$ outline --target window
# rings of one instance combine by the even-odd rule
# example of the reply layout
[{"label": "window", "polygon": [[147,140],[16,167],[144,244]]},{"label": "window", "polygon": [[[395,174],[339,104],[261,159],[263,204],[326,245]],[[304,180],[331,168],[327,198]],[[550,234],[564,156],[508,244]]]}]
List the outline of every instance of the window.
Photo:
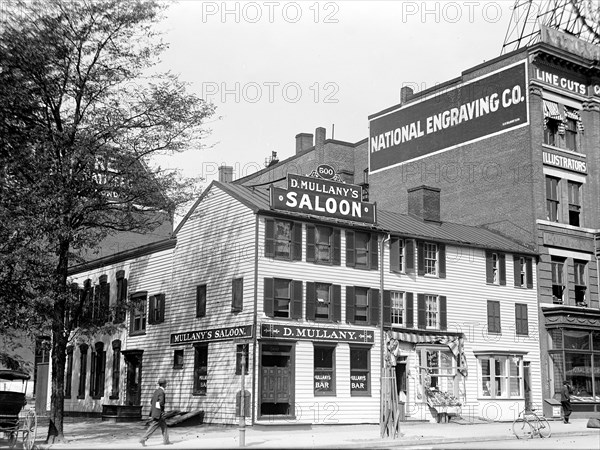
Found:
[{"label": "window", "polygon": [[84,399],[85,397],[86,376],[87,368],[87,358],[88,344],[82,344],[79,346],[80,352],[80,368],[79,379],[78,392],[77,399]]},{"label": "window", "polygon": [[586,266],[586,262],[582,261],[574,260],[574,273],[575,295],[575,301],[577,306],[587,306],[586,297]]},{"label": "window", "polygon": [[159,324],[164,322],[165,298],[165,294],[157,294],[149,298],[149,307],[148,324]]},{"label": "window", "polygon": [[391,323],[404,327],[406,322],[405,317],[404,292],[392,291],[390,296],[391,302]]},{"label": "window", "polygon": [[515,316],[516,334],[525,336],[529,334],[528,325],[528,309],[526,304],[515,303]]},{"label": "window", "polygon": [[439,311],[438,302],[438,297],[433,295],[425,295],[426,313],[426,328],[438,329],[439,325],[438,318]]},{"label": "window", "polygon": [[302,255],[302,224],[294,222],[265,218],[265,256],[271,258],[285,260],[300,260]]},{"label": "window", "polygon": [[314,396],[331,396],[335,395],[335,346],[325,346],[314,344]]},{"label": "window", "polygon": [[441,278],[445,278],[446,274],[445,245],[428,242],[424,242],[418,241],[417,244],[418,274],[422,276],[433,276]]},{"label": "window", "polygon": [[564,126],[565,128],[565,144],[567,149],[577,152],[578,150],[578,132],[579,124],[581,120],[578,112],[571,108],[565,107],[566,122]]},{"label": "window", "polygon": [[564,301],[565,284],[564,281],[564,259],[556,257],[552,257],[551,262],[552,282],[552,286],[553,304],[562,304]]},{"label": "window", "polygon": [[320,319],[329,320],[330,316],[331,304],[330,292],[331,288],[331,284],[319,283],[315,283],[316,294],[316,298],[315,319]]},{"label": "window", "polygon": [[184,349],[175,349],[173,355],[173,369],[183,369],[184,363]]},{"label": "window", "polygon": [[413,293],[409,292],[405,292],[384,290],[383,297],[383,318],[385,326],[392,326],[406,328],[412,328],[414,324],[413,316],[414,312],[413,297]]},{"label": "window", "polygon": [[447,330],[446,298],[447,297],[430,294],[417,294],[418,310],[418,328],[424,329]]},{"label": "window", "polygon": [[544,143],[548,145],[557,146],[558,142],[559,124],[562,124],[562,117],[560,113],[558,104],[547,100],[543,100],[544,114]]},{"label": "window", "polygon": [[114,323],[121,323],[125,320],[126,312],[127,286],[127,280],[124,276],[125,272],[122,270],[116,272],[117,290],[117,294],[113,320]]},{"label": "window", "polygon": [[249,375],[249,344],[236,344],[236,368],[235,375],[241,375],[242,359],[242,355],[244,359],[244,365],[245,369],[244,371],[245,375]]},{"label": "window", "polygon": [[346,231],[346,266],[364,269],[370,269],[374,270],[378,269],[378,240],[377,235],[365,232]]},{"label": "window", "polygon": [[403,273],[414,273],[414,253],[413,240],[393,237],[390,242],[390,269],[392,272]]},{"label": "window", "polygon": [[239,312],[243,310],[243,278],[235,278],[232,282],[232,304],[231,308],[232,312]]},{"label": "window", "polygon": [[121,348],[121,340],[114,340],[112,343],[113,352],[112,367],[112,390],[109,399],[119,399],[120,375],[120,370]]},{"label": "window", "polygon": [[194,371],[193,394],[205,396],[207,393],[207,385],[208,349],[208,344],[196,344],[194,347],[195,354],[194,355]]},{"label": "window", "polygon": [[307,282],[306,289],[306,320],[329,321],[341,321],[341,286],[325,283],[319,283]]},{"label": "window", "polygon": [[363,324],[377,325],[379,317],[379,290],[362,287],[346,286],[346,320],[348,323]]},{"label": "window", "polygon": [[423,346],[417,345],[417,352],[419,359],[419,365],[422,370],[424,387],[427,389],[440,391],[449,393],[451,395],[456,395],[455,379],[457,371],[455,359],[452,353],[447,347],[437,346]]},{"label": "window", "polygon": [[90,394],[93,399],[98,399],[104,396],[104,381],[105,371],[106,353],[104,349],[104,344],[100,342],[94,346],[94,351],[92,355],[91,364],[90,387]]},{"label": "window", "polygon": [[146,329],[146,307],[147,293],[145,292],[140,293],[132,294],[131,300],[132,304],[131,318],[130,329],[130,334],[144,334]]},{"label": "window", "polygon": [[505,254],[497,252],[486,251],[486,282],[489,284],[502,285],[506,285],[506,275]]},{"label": "window", "polygon": [[425,275],[429,275],[436,276],[437,274],[437,245],[432,243],[424,243],[424,249],[425,255],[424,253],[425,263]]},{"label": "window", "polygon": [[301,281],[297,281],[274,278],[264,278],[264,313],[269,317],[300,319],[302,316],[302,290],[303,286]]},{"label": "window", "polygon": [[370,347],[366,347],[350,346],[350,374],[351,396],[370,396]]},{"label": "window", "polygon": [[66,374],[65,372],[65,388],[64,399],[71,399],[72,380],[73,364],[73,350],[74,350],[73,346],[68,346],[67,349]]},{"label": "window", "polygon": [[107,275],[102,275],[99,279],[99,284],[96,288],[98,291],[98,310],[96,319],[95,323],[99,325],[104,325],[108,321],[110,308],[110,283],[107,282]]},{"label": "window", "polygon": [[487,313],[488,333],[493,333],[497,334],[501,333],[500,301],[487,301]]},{"label": "window", "polygon": [[558,222],[559,218],[558,212],[559,210],[559,206],[558,187],[559,179],[551,176],[546,176],[546,202],[547,220],[554,222]]},{"label": "window", "polygon": [[528,257],[523,257],[515,255],[513,258],[514,268],[514,283],[515,287],[525,287],[530,289],[533,288],[532,262],[532,258]]},{"label": "window", "polygon": [[479,356],[478,361],[480,368],[481,378],[480,389],[479,393],[481,397],[492,398],[523,398],[523,361],[521,356]]},{"label": "window", "polygon": [[341,246],[340,239],[340,230],[325,226],[318,226],[307,224],[307,234],[306,261],[313,262],[320,264],[325,264],[340,265],[340,250]]},{"label": "window", "polygon": [[569,224],[575,226],[580,226],[581,201],[580,200],[581,184],[572,181],[568,181],[568,187],[569,209]]},{"label": "window", "polygon": [[197,285],[196,292],[196,317],[198,318],[205,317],[206,315],[207,288],[207,284]]}]

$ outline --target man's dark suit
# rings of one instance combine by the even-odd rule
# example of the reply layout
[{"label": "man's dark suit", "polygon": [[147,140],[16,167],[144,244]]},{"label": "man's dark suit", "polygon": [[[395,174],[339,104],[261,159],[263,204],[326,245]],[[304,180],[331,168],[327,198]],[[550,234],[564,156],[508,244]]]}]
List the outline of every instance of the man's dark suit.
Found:
[{"label": "man's dark suit", "polygon": [[163,388],[159,386],[152,395],[150,417],[152,418],[152,422],[148,429],[140,441],[144,446],[146,440],[160,427],[163,438],[163,443],[168,444],[169,440],[167,425],[164,417],[165,397],[165,392]]}]

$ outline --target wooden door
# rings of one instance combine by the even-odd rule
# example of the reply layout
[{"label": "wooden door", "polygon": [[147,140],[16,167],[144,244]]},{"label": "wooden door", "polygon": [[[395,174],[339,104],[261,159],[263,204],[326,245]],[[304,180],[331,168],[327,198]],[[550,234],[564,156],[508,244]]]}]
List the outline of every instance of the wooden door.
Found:
[{"label": "wooden door", "polygon": [[262,367],[262,378],[261,401],[264,403],[289,403],[291,398],[290,393],[290,384],[291,372],[289,367]]}]

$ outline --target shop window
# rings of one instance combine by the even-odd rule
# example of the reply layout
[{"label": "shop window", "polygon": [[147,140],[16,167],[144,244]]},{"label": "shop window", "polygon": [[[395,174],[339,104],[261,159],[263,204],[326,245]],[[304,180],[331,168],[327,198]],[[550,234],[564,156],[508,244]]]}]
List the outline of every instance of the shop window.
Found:
[{"label": "shop window", "polygon": [[194,372],[193,395],[199,395],[203,396],[207,395],[208,363],[208,344],[194,344]]},{"label": "shop window", "polygon": [[112,343],[113,352],[112,367],[112,388],[111,392],[110,399],[119,399],[120,375],[121,346],[121,340],[114,340]]},{"label": "shop window", "polygon": [[232,304],[231,308],[232,312],[239,312],[243,310],[243,278],[235,278],[232,282]]},{"label": "shop window", "polygon": [[446,274],[446,268],[445,245],[428,242],[417,241],[417,252],[418,274],[424,276],[430,276],[434,277],[445,278]]},{"label": "shop window", "polygon": [[341,261],[341,245],[340,230],[330,227],[307,224],[306,260],[309,262],[314,262],[318,264],[340,265]]},{"label": "shop window", "polygon": [[113,323],[122,323],[125,319],[127,307],[126,308],[127,292],[127,279],[124,277],[125,273],[122,269],[116,272],[117,292],[115,307],[113,314]]},{"label": "shop window", "polygon": [[514,283],[515,287],[525,287],[530,289],[533,288],[533,274],[532,269],[533,269],[531,257],[523,257],[515,255],[513,258],[514,268]]},{"label": "shop window", "polygon": [[335,387],[335,347],[314,344],[314,396],[334,396],[336,392]]},{"label": "shop window", "polygon": [[551,257],[552,286],[553,304],[560,304],[564,303],[565,282],[564,281],[564,258]]},{"label": "shop window", "polygon": [[497,252],[486,251],[486,282],[489,284],[502,285],[506,285],[506,275],[505,254]]},{"label": "shop window", "polygon": [[574,273],[575,295],[575,301],[577,306],[587,306],[586,295],[587,284],[586,279],[586,262],[582,261],[574,260]]},{"label": "shop window", "polygon": [[350,374],[351,396],[370,396],[370,347],[360,347],[350,345]]},{"label": "shop window", "polygon": [[445,330],[447,329],[446,297],[437,295],[427,294],[417,294],[418,322],[418,328],[422,329]]},{"label": "shop window", "polygon": [[283,260],[301,260],[302,252],[302,224],[294,222],[267,218],[265,220],[265,256],[271,258]]},{"label": "shop window", "polygon": [[242,356],[244,356],[244,367],[245,367],[244,371],[245,375],[249,375],[249,344],[236,344],[236,368],[235,375],[241,375],[242,361]]},{"label": "shop window", "polygon": [[68,346],[66,350],[67,350],[66,370],[65,375],[65,388],[64,399],[71,399],[72,382],[73,368],[73,354],[74,346]]},{"label": "shop window", "polygon": [[104,383],[105,371],[106,353],[104,349],[104,344],[100,342],[95,345],[91,360],[90,381],[90,396],[95,399],[99,399],[103,397],[104,393]]},{"label": "shop window", "polygon": [[526,336],[529,334],[528,323],[528,308],[526,304],[515,303],[515,320],[516,334]]},{"label": "shop window", "polygon": [[206,317],[207,290],[207,284],[203,284],[196,287],[196,318]]},{"label": "shop window", "polygon": [[132,294],[131,300],[132,306],[130,317],[130,335],[144,334],[146,329],[147,312],[146,310],[147,296],[147,292],[139,292],[141,293]]},{"label": "shop window", "polygon": [[581,200],[580,201],[581,194],[581,184],[572,181],[568,181],[568,187],[569,209],[569,224],[573,226],[580,226]]},{"label": "shop window", "polygon": [[365,232],[346,231],[346,266],[351,267],[374,270],[378,269],[378,240],[377,235]]},{"label": "shop window", "polygon": [[559,179],[551,176],[545,176],[546,186],[546,204],[547,220],[554,222],[559,222],[559,202],[558,191]]},{"label": "shop window", "polygon": [[404,303],[404,292],[393,291],[390,293],[391,309],[391,323],[398,326],[404,327],[406,323],[405,315],[406,311]]},{"label": "shop window", "polygon": [[487,317],[488,333],[499,334],[501,333],[500,301],[491,301],[487,300]]},{"label": "shop window", "polygon": [[451,395],[456,395],[455,380],[457,371],[455,359],[452,353],[448,350],[437,347],[424,347],[418,346],[417,351],[421,372],[423,387],[427,390],[435,390],[445,392]]},{"label": "shop window", "polygon": [[77,399],[84,399],[85,397],[86,378],[87,372],[87,358],[88,344],[82,344],[79,346],[80,354],[80,364],[79,379],[78,392]]},{"label": "shop window", "polygon": [[175,349],[173,353],[173,369],[180,370],[178,369],[183,369],[184,363],[184,349]]},{"label": "shop window", "polygon": [[484,398],[523,398],[523,361],[521,356],[494,356],[477,357],[481,375],[479,395]]},{"label": "shop window", "polygon": [[148,324],[159,324],[164,322],[165,302],[165,294],[157,294],[149,298],[149,305]]},{"label": "shop window", "polygon": [[338,285],[334,285],[326,283],[316,283],[308,282],[306,289],[306,316],[307,320],[327,321],[341,321],[341,287]]},{"label": "shop window", "polygon": [[377,325],[379,320],[379,291],[376,289],[372,289],[364,287],[346,286],[346,320],[348,323]]},{"label": "shop window", "polygon": [[274,278],[264,278],[264,313],[269,317],[300,319],[302,316],[302,290],[303,286],[301,281],[297,281]]}]

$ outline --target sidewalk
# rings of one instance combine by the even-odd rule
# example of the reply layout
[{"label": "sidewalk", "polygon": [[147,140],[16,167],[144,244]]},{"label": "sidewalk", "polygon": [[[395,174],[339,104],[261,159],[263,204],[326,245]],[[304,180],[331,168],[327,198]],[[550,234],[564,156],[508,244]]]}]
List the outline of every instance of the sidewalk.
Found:
[{"label": "sidewalk", "polygon": [[[379,425],[351,425],[259,426],[246,428],[245,437],[246,447],[259,448],[383,448],[393,446],[427,445],[445,443],[476,442],[510,439],[516,439],[512,432],[512,423],[504,422],[469,424],[448,423],[444,424],[419,422],[401,424],[401,437],[395,440],[379,438]],[[50,450],[66,449],[70,450],[99,448],[116,449],[142,448],[138,441],[145,431],[143,422],[129,423],[119,423],[103,422],[97,418],[65,423],[65,433],[68,443],[49,445],[42,444],[46,430],[38,430],[37,448]],[[175,427],[168,429],[173,445],[167,447],[162,445],[162,440],[159,429],[146,443],[148,448],[193,449],[230,448],[239,448],[240,430],[235,426],[201,425],[190,427]],[[586,428],[587,419],[574,419],[571,424],[565,424],[561,421],[550,421],[553,436],[567,435],[571,436],[600,434],[600,430]]]}]

